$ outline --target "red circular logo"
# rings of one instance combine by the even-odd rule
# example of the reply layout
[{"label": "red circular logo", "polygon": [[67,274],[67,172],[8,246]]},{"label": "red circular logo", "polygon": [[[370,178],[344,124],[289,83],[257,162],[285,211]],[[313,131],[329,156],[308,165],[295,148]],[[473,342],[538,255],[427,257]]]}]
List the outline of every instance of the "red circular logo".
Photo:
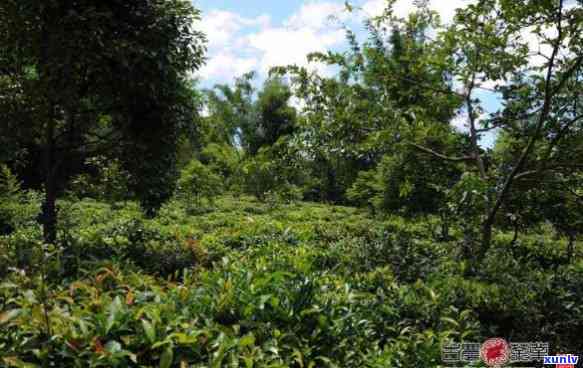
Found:
[{"label": "red circular logo", "polygon": [[504,339],[500,338],[494,338],[486,340],[482,345],[480,353],[482,359],[488,366],[492,366],[494,367],[503,365],[507,363],[510,359],[510,348],[508,343]]}]

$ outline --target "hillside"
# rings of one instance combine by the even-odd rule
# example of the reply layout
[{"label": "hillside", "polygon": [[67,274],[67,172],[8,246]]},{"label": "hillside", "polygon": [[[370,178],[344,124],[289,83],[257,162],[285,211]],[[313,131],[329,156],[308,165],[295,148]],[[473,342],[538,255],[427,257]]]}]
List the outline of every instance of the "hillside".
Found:
[{"label": "hillside", "polygon": [[583,262],[551,268],[564,254],[566,244],[554,240],[544,228],[530,233],[510,249],[514,257],[506,257],[512,234],[499,234],[494,249],[482,268],[470,274],[458,253],[462,234],[453,233],[447,241],[441,239],[437,218],[407,220],[397,217],[374,219],[365,211],[353,208],[311,203],[279,203],[263,204],[249,197],[224,196],[210,209],[188,214],[179,201],[165,206],[158,217],[147,221],[133,202],[111,205],[88,200],[61,203],[67,252],[50,249],[44,254],[33,254],[41,277],[32,268],[9,273],[22,252],[32,251],[40,235],[38,226],[24,227],[0,240],[3,281],[0,286],[0,361],[11,367],[34,367],[53,360],[63,367],[433,367],[441,364],[441,344],[450,339],[480,342],[490,336],[512,336],[513,341],[547,341],[554,351],[576,351],[583,346],[579,332],[583,326],[581,307],[576,296],[582,293]]}]

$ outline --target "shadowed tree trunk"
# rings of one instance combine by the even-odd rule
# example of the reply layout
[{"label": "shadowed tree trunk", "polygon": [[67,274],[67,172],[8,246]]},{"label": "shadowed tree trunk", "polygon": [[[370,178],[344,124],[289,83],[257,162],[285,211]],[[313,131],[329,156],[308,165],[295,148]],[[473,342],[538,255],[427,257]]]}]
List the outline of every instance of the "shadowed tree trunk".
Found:
[{"label": "shadowed tree trunk", "polygon": [[55,159],[55,151],[54,128],[55,123],[52,120],[47,123],[46,138],[43,161],[45,180],[45,196],[42,208],[42,220],[44,241],[48,244],[55,244],[57,237],[57,229],[56,231],[57,217],[56,203],[57,195],[57,174],[58,168]]}]

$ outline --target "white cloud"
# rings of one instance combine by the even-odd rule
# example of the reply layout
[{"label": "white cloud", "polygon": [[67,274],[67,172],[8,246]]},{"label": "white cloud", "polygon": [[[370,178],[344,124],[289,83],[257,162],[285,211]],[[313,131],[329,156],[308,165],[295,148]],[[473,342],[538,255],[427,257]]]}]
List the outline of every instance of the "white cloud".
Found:
[{"label": "white cloud", "polygon": [[213,11],[204,16],[199,27],[207,36],[210,48],[217,47],[221,47],[229,44],[232,40],[235,34],[240,30],[241,26],[240,18],[237,14],[225,11]]},{"label": "white cloud", "polygon": [[[343,45],[345,41],[345,33],[336,21],[349,22],[356,19],[345,11],[343,1],[339,0],[305,1],[297,11],[279,24],[274,24],[268,15],[263,15],[253,18],[246,18],[234,12],[215,10],[203,15],[200,29],[207,34],[209,51],[207,65],[198,73],[201,77],[221,82],[229,82],[235,77],[251,70],[257,70],[264,78],[270,68],[274,66],[295,64],[302,66],[308,66],[306,55],[312,52],[322,52]],[[430,0],[430,6],[441,14],[443,21],[450,21],[454,15],[455,9],[466,5],[475,0]],[[379,15],[386,6],[387,0],[360,0],[365,16]],[[397,0],[394,7],[396,16],[405,17],[415,9],[413,0]],[[309,65],[310,69],[328,73],[332,70],[324,65],[314,63]]]},{"label": "white cloud", "polygon": [[207,36],[210,49],[226,47],[230,45],[237,40],[239,32],[246,27],[268,27],[271,22],[269,15],[261,15],[255,18],[246,18],[229,11],[214,10],[204,15],[199,27]]},{"label": "white cloud", "polygon": [[469,128],[467,118],[467,114],[460,112],[451,120],[450,124],[455,127],[458,131],[463,132],[468,132]]},{"label": "white cloud", "polygon": [[348,18],[349,14],[344,11],[344,6],[338,3],[328,2],[310,2],[302,5],[299,11],[291,16],[286,22],[285,26],[296,29],[307,28],[315,30],[322,30],[334,25],[334,20],[330,17],[334,17],[340,20],[344,20]]},{"label": "white cloud", "polygon": [[259,61],[258,56],[246,49],[245,39],[240,35],[243,31],[256,28],[264,28],[269,27],[271,20],[268,15],[261,15],[255,18],[246,18],[230,11],[213,10],[207,14],[203,14],[203,18],[198,28],[207,35],[208,41],[208,59],[207,64],[196,74],[200,77],[218,82],[229,82],[233,77],[238,76],[257,68]]},{"label": "white cloud", "polygon": [[530,60],[529,61],[531,66],[541,66],[545,64],[551,56],[553,48],[549,43],[544,40],[544,38],[553,39],[558,38],[558,32],[556,28],[548,28],[542,31],[541,35],[536,34],[535,30],[533,27],[524,29],[521,33],[520,40],[522,43],[526,43],[529,49]]},{"label": "white cloud", "polygon": [[[345,33],[329,16],[334,16],[339,20],[346,20],[348,15],[340,3],[328,1],[310,2],[303,4],[297,12],[293,14],[280,25],[273,25],[269,16],[263,15],[256,18],[246,18],[232,12],[215,10],[203,16],[200,29],[207,34],[209,51],[207,65],[198,73],[201,77],[221,82],[230,82],[232,78],[252,70],[257,70],[264,78],[271,67],[293,64],[307,66],[307,53],[327,50],[343,43],[345,39]],[[329,69],[326,66],[315,64],[310,68],[325,72]]]},{"label": "white cloud", "polygon": [[[455,9],[462,8],[476,1],[474,0],[431,0],[429,3],[430,8],[436,11],[440,14],[442,22],[446,23],[451,22],[455,14]],[[362,6],[363,11],[365,12],[365,16],[376,16],[381,15],[384,9],[386,8],[387,0],[367,0]],[[415,10],[414,0],[397,0],[393,7],[394,15],[404,19],[406,17]]]},{"label": "white cloud", "polygon": [[[307,27],[298,29],[278,28],[266,29],[249,37],[249,41],[250,45],[259,51],[262,56],[260,64],[262,73],[267,73],[270,67],[281,65],[289,65],[293,64],[307,66],[307,62],[306,55],[312,52],[328,50],[332,46],[337,45],[343,42],[345,38],[344,32],[339,30],[322,32]],[[320,66],[314,65],[317,69],[322,70]]]},{"label": "white cloud", "polygon": [[323,52],[342,44],[345,40],[345,31],[339,27],[337,21],[345,21],[350,15],[344,11],[344,6],[336,2],[323,1],[317,2],[312,1],[303,4],[299,10],[285,21],[282,26],[265,28],[256,33],[252,34],[248,37],[249,45],[261,55],[260,67],[259,72],[265,76],[272,66],[295,65],[305,66],[312,70],[317,70],[323,73],[331,72],[327,66],[316,63],[308,63],[306,56],[313,52]]},{"label": "white cloud", "polygon": [[443,22],[448,23],[452,21],[456,13],[456,9],[463,8],[470,4],[476,2],[473,0],[432,0],[430,3],[431,8],[437,11],[440,15]]},{"label": "white cloud", "polygon": [[214,79],[220,82],[228,82],[232,77],[239,76],[253,70],[258,66],[258,59],[251,57],[246,57],[237,55],[229,51],[225,50],[212,55],[207,63],[198,73],[199,76],[208,79]]}]

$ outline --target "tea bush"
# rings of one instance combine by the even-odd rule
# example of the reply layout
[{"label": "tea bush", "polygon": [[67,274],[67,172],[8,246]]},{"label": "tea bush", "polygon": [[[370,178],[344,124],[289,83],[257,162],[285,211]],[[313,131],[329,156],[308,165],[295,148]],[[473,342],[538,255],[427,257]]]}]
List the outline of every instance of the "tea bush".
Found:
[{"label": "tea bush", "polygon": [[[39,241],[41,231],[35,226],[20,228],[11,235],[0,237],[0,262],[9,262],[0,284],[0,363],[10,367],[58,366],[63,367],[388,367],[434,367],[440,365],[441,344],[449,340],[479,341],[492,336],[510,336],[516,341],[549,341],[553,349],[575,351],[583,344],[578,332],[583,326],[582,311],[577,301],[582,292],[583,264],[579,254],[577,262],[549,268],[541,265],[561,258],[567,244],[553,242],[546,228],[523,237],[509,250],[509,234],[498,234],[491,254],[471,278],[465,273],[467,265],[460,259],[459,230],[453,231],[449,242],[434,237],[435,218],[408,220],[397,217],[375,220],[365,212],[354,208],[299,202],[273,207],[252,197],[218,197],[215,210],[189,215],[179,199],[167,204],[153,220],[143,216],[137,204],[130,202],[106,204],[91,200],[59,203],[61,220],[60,240],[66,252],[45,250]],[[15,250],[31,249],[29,264],[45,261],[46,267],[20,267]],[[77,260],[66,259],[65,254],[76,254]],[[517,257],[503,256],[511,250]]]}]

